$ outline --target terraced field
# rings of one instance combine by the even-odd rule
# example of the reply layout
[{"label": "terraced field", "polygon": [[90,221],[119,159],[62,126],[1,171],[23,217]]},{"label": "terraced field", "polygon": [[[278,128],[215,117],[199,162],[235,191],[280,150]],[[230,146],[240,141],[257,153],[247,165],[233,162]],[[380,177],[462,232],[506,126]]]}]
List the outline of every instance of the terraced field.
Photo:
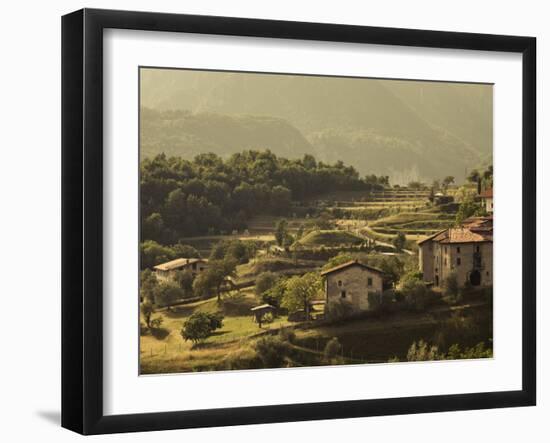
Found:
[{"label": "terraced field", "polygon": [[329,247],[345,245],[352,245],[364,243],[365,239],[362,237],[347,231],[339,230],[316,230],[307,234],[298,241],[299,244],[306,247],[317,247],[324,246]]},{"label": "terraced field", "polygon": [[440,230],[450,227],[454,222],[454,215],[442,213],[424,212],[401,212],[401,213],[382,218],[369,223],[369,227],[377,233],[394,235],[399,232],[403,232],[408,235],[430,235]]}]

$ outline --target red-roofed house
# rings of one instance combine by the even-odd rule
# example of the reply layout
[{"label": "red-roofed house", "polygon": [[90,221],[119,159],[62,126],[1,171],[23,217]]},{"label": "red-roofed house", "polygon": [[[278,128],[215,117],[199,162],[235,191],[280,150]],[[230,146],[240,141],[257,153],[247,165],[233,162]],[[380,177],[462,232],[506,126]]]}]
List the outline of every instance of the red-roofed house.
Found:
[{"label": "red-roofed house", "polygon": [[459,228],[450,228],[439,232],[419,242],[419,266],[425,282],[433,282],[434,286],[439,287],[451,273],[456,273],[459,286],[463,286],[468,282],[474,286],[492,286],[493,240],[493,217],[474,217],[467,219]]}]

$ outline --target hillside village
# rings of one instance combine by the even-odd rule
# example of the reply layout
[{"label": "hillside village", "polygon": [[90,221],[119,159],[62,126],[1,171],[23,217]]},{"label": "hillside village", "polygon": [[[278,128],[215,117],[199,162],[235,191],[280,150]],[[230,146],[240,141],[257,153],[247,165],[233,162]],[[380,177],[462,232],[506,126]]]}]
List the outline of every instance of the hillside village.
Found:
[{"label": "hillside village", "polygon": [[[224,164],[215,157],[201,157],[196,164],[182,163],[159,156],[142,164],[142,187],[152,194],[166,192],[163,207],[157,207],[142,193],[142,231],[140,299],[141,325],[141,373],[151,373],[368,363],[492,357],[492,255],[494,207],[492,185],[492,167],[471,171],[465,183],[457,184],[450,175],[432,183],[411,182],[406,186],[392,186],[388,177],[359,177],[350,166],[318,164],[310,155],[293,162],[250,151],[258,175],[258,165],[268,172],[272,186],[243,185],[242,179],[232,182]],[[183,178],[177,189],[164,177],[190,177],[198,166],[208,179]],[[231,157],[231,170],[250,178],[238,154]],[[311,183],[302,187],[293,169],[299,168]],[[228,195],[225,187],[241,182]],[[277,185],[279,175],[291,177]]]}]

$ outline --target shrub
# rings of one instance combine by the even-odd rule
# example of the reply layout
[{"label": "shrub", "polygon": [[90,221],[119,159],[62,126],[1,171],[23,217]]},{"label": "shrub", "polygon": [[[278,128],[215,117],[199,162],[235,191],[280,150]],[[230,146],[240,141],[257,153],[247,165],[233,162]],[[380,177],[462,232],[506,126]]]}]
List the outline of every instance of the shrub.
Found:
[{"label": "shrub", "polygon": [[327,305],[326,312],[326,316],[327,320],[334,321],[338,321],[349,317],[353,314],[354,310],[352,305],[349,301],[340,299],[338,300],[331,300]]},{"label": "shrub", "polygon": [[456,300],[459,294],[459,288],[458,279],[456,273],[451,273],[443,282],[443,286],[445,295],[451,297],[452,300]]},{"label": "shrub", "polygon": [[406,242],[406,237],[404,233],[399,231],[392,241],[393,246],[395,247],[397,251],[401,251],[405,246]]},{"label": "shrub", "polygon": [[268,368],[284,367],[289,351],[289,344],[283,341],[278,337],[269,336],[261,338],[255,343],[254,348],[259,359],[261,360],[263,367]]},{"label": "shrub", "polygon": [[150,321],[151,329],[159,329],[161,326],[163,322],[163,317],[160,316],[155,318]]},{"label": "shrub", "polygon": [[417,344],[416,340],[410,347],[407,353],[407,361],[426,361],[439,360],[445,357],[439,353],[437,346],[433,345],[431,346],[422,340],[420,340]]},{"label": "shrub", "polygon": [[274,317],[273,313],[269,312],[266,312],[262,317],[262,323],[272,323],[274,319]]},{"label": "shrub", "polygon": [[323,354],[325,361],[329,363],[333,362],[340,354],[342,350],[342,346],[337,338],[333,337],[332,339],[328,341],[325,347]]},{"label": "shrub", "polygon": [[140,322],[140,336],[145,335],[147,334],[149,330],[145,324],[146,323]]},{"label": "shrub", "polygon": [[469,359],[486,358],[490,358],[493,356],[493,352],[492,348],[486,348],[484,343],[480,342],[475,346],[470,348],[466,348],[462,351],[459,344],[453,344],[449,349],[446,358],[450,360],[459,359]]},{"label": "shrub", "polygon": [[424,283],[418,280],[410,279],[403,283],[401,288],[401,292],[404,298],[406,304],[409,309],[416,311],[421,311],[425,310],[429,303],[431,294],[429,290]]},{"label": "shrub", "polygon": [[291,343],[293,343],[296,337],[296,335],[293,329],[291,328],[281,328],[279,331],[279,336],[281,340]]}]

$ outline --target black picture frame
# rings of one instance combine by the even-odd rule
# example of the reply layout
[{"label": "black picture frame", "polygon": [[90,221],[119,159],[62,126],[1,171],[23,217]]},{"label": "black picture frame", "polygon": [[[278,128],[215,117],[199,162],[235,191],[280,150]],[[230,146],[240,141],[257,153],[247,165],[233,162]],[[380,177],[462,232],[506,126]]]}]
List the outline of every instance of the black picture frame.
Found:
[{"label": "black picture frame", "polygon": [[[207,16],[83,9],[64,16],[62,20],[62,426],[83,434],[96,434],[311,420],[525,406],[535,405],[536,401],[536,38],[526,37],[431,31]],[[264,406],[106,416],[103,412],[102,274],[103,256],[103,146],[103,31],[108,28],[307,40],[509,52],[522,54],[523,73],[522,122],[523,193],[522,270],[522,390],[478,393]]]}]

